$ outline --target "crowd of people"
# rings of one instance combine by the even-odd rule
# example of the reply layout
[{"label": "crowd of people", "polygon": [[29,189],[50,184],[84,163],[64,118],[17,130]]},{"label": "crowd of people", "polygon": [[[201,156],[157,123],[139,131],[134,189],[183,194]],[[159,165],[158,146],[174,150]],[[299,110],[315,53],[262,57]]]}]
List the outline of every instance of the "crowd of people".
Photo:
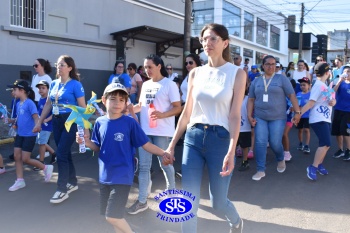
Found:
[{"label": "crowd of people", "polygon": [[[175,189],[174,151],[177,144],[183,139],[182,168],[182,188],[196,196],[192,210],[194,217],[182,223],[182,232],[197,233],[197,213],[199,206],[201,183],[204,167],[208,167],[210,197],[213,208],[225,216],[232,232],[243,232],[243,222],[234,205],[227,197],[233,170],[245,171],[250,168],[248,160],[255,158],[257,172],[251,178],[257,182],[265,177],[267,148],[270,147],[276,158],[277,172],[284,173],[288,161],[292,159],[288,134],[294,123],[298,130],[299,150],[310,154],[310,126],[320,140],[312,164],[306,168],[308,178],[315,181],[318,173],[328,175],[324,159],[330,147],[331,135],[336,136],[338,150],[332,157],[350,160],[350,139],[349,134],[350,104],[348,91],[350,87],[350,65],[344,66],[341,59],[337,57],[333,71],[320,55],[310,71],[306,61],[290,62],[285,69],[275,57],[268,55],[263,58],[261,66],[249,64],[249,57],[243,60],[239,54],[232,58],[229,47],[230,38],[226,28],[219,24],[208,24],[200,32],[200,42],[209,61],[204,65],[197,54],[188,54],[185,58],[186,71],[182,78],[174,70],[172,64],[165,64],[159,56],[151,54],[145,57],[143,65],[138,67],[135,63],[116,62],[101,99],[106,111],[95,121],[92,131],[85,129],[83,138],[77,132],[76,123],[67,132],[65,124],[72,110],[63,106],[69,104],[86,108],[86,103],[84,90],[74,59],[67,55],[60,56],[55,64],[57,71],[55,81],[49,75],[52,69],[49,61],[41,58],[36,59],[33,66],[36,72],[30,86],[25,80],[17,80],[9,86],[13,96],[11,116],[8,121],[12,130],[16,131],[14,146],[14,156],[17,179],[8,191],[16,191],[26,186],[23,175],[23,162],[31,165],[35,171],[43,171],[45,182],[50,182],[56,161],[58,170],[57,189],[49,201],[55,205],[68,199],[70,194],[78,189],[78,181],[71,150],[73,142],[82,143],[99,155],[100,211],[117,232],[133,233],[132,229],[125,219],[124,213],[135,172],[138,168],[139,194],[137,200],[126,210],[128,214],[135,215],[148,209],[147,199],[152,189],[151,173],[152,154],[156,154],[165,179],[165,190]],[[39,160],[30,158],[35,144],[39,145]],[[56,145],[56,151],[49,144],[51,131]],[[0,154],[0,175],[6,171]],[[46,151],[51,155],[50,163],[44,164]],[[236,156],[243,156],[242,163],[235,166]],[[332,108],[335,115],[332,122]]]}]

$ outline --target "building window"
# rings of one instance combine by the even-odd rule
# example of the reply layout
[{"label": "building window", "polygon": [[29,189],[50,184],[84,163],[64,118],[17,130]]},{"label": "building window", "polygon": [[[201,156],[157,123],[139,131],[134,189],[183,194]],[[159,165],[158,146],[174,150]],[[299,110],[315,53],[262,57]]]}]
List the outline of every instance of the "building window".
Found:
[{"label": "building window", "polygon": [[230,35],[234,35],[235,36],[240,37],[241,31],[241,9],[228,2],[224,1],[223,4],[223,21],[222,19],[223,25],[225,25],[228,30]]},{"label": "building window", "polygon": [[244,39],[251,41],[253,41],[253,36],[254,20],[254,16],[251,14],[247,12],[244,12]]},{"label": "building window", "polygon": [[267,46],[267,42],[268,26],[267,22],[259,18],[257,18],[257,28],[256,43],[260,44],[261,45]]},{"label": "building window", "polygon": [[238,46],[236,46],[231,44],[229,45],[230,47],[230,51],[232,59],[232,61],[234,57],[237,53],[239,56],[241,48]]},{"label": "building window", "polygon": [[243,49],[243,55],[246,59],[248,57],[249,58],[253,58],[253,53],[254,51],[250,49],[244,48]]},{"label": "building window", "polygon": [[256,60],[255,64],[262,64],[263,59],[267,54],[266,53],[256,52]]},{"label": "building window", "polygon": [[214,21],[214,1],[212,0],[207,0],[209,1],[193,2],[194,20],[194,21],[192,25],[192,36],[199,36],[202,29],[206,24],[213,23]]},{"label": "building window", "polygon": [[44,30],[45,0],[11,0],[10,11],[11,17],[10,21],[12,26],[16,26],[20,27],[33,29],[38,30]]},{"label": "building window", "polygon": [[281,49],[280,48],[280,29],[272,25],[270,27],[270,48],[277,50]]}]

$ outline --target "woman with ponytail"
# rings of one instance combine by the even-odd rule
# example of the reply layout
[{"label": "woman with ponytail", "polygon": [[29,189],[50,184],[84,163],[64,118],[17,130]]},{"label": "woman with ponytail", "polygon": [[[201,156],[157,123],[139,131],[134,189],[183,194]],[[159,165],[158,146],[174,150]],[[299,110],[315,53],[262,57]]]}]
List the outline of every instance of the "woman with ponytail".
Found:
[{"label": "woman with ponytail", "polygon": [[39,59],[36,59],[33,65],[33,67],[37,73],[37,74],[33,76],[32,80],[31,87],[34,92],[35,96],[34,102],[37,104],[41,97],[36,86],[41,80],[44,80],[50,84],[51,84],[52,80],[50,76],[47,74],[50,74],[52,70],[52,68],[49,61],[42,58],[37,58]]}]

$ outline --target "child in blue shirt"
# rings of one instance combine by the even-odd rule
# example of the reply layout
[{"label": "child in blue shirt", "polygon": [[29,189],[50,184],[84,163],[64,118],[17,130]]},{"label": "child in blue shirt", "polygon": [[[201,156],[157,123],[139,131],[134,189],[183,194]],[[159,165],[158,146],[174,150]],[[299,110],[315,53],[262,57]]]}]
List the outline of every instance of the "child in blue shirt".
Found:
[{"label": "child in blue shirt", "polygon": [[[309,110],[303,114],[296,128],[298,129],[298,133],[299,145],[297,149],[309,154],[310,152],[309,144],[310,142],[310,135],[309,116],[310,110]],[[297,93],[297,98],[299,101],[299,106],[302,107],[309,101],[310,95],[310,84],[311,84],[310,80],[306,77],[303,78],[298,80],[299,84],[300,82],[300,87],[302,91]],[[305,145],[303,145],[303,131],[305,135]]]},{"label": "child in blue shirt", "polygon": [[25,182],[23,178],[23,162],[36,167],[44,171],[45,177],[45,182],[49,182],[51,178],[53,170],[53,165],[45,165],[34,159],[31,159],[31,153],[35,145],[35,141],[38,133],[33,133],[33,129],[35,124],[38,120],[38,114],[37,109],[34,103],[34,93],[28,83],[24,80],[19,79],[15,81],[13,85],[8,85],[8,87],[13,88],[14,95],[21,101],[16,104],[17,114],[17,118],[16,122],[17,130],[17,134],[15,138],[14,147],[14,155],[16,166],[16,172],[17,178],[14,184],[9,189],[9,191],[15,191],[22,188],[26,186]]},{"label": "child in blue shirt", "polygon": [[[105,215],[106,219],[116,230],[116,232],[125,232],[132,233],[131,229],[124,217],[125,208],[132,183],[133,185],[134,171],[134,148],[142,146],[146,151],[163,157],[163,162],[167,162],[166,152],[158,147],[149,142],[148,138],[139,125],[134,119],[123,114],[128,98],[128,93],[125,87],[119,83],[111,83],[105,88],[102,101],[106,108],[106,115],[98,118],[95,123],[92,134],[91,141],[86,134],[85,139],[85,145],[94,151],[99,153],[99,171],[100,193],[100,211],[102,215]],[[82,144],[82,140],[77,133],[77,142]]]},{"label": "child in blue shirt", "polygon": [[[45,152],[47,151],[52,155],[51,158],[50,164],[52,164],[56,162],[56,155],[54,150],[48,144],[49,139],[52,131],[52,115],[50,112],[44,121],[43,120],[42,129],[40,132],[37,137],[36,142],[39,146],[39,161],[44,164]],[[41,97],[38,102],[38,112],[40,117],[42,112],[42,111],[45,105],[47,99],[49,87],[49,83],[48,82],[44,80],[40,80],[36,86]],[[40,170],[39,168],[35,167],[32,169],[36,171]]]}]

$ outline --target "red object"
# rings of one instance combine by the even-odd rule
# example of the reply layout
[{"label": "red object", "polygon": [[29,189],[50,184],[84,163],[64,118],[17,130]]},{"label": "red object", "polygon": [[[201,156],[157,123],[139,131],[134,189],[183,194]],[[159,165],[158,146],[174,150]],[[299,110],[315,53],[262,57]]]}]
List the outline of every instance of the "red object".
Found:
[{"label": "red object", "polygon": [[148,113],[149,119],[149,126],[150,128],[154,128],[157,127],[157,121],[152,119],[151,116],[152,113],[156,110],[153,103],[151,103],[149,107]]}]

